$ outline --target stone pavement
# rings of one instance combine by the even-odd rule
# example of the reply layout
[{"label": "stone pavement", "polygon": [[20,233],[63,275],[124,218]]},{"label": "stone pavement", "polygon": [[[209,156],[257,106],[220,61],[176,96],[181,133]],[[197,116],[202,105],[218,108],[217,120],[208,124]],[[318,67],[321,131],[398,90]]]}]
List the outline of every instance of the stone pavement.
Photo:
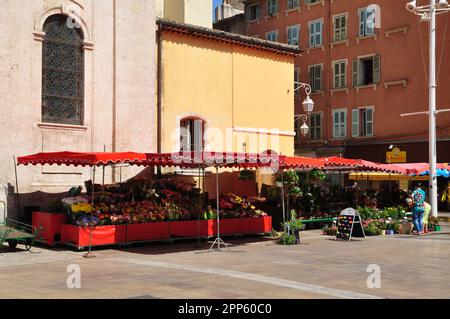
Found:
[{"label": "stone pavement", "polygon": [[[61,249],[33,248],[32,252],[21,251],[9,252],[6,246],[0,250],[0,298],[183,298],[278,298],[450,298],[450,227],[446,223],[442,232],[420,237],[403,235],[370,237],[366,240],[358,239],[350,243],[334,241],[332,237],[322,236],[319,231],[302,232],[302,244],[297,246],[279,246],[269,238],[250,237],[226,240],[233,244],[230,252],[208,252],[209,244],[204,241],[198,249],[195,242],[178,242],[174,244],[163,243],[119,249],[95,250],[96,258],[88,259],[82,257],[83,253]],[[70,265],[78,265],[81,270],[81,289],[68,289],[66,283],[69,274],[66,269]],[[367,286],[368,273],[366,268],[372,264],[379,265],[381,272],[381,287],[372,289]]]}]

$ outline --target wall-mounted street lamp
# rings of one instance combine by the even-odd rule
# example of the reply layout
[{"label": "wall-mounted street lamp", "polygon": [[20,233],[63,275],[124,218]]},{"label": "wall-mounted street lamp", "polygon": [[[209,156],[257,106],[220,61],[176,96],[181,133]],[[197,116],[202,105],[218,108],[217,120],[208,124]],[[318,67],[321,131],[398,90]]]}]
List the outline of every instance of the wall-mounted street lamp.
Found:
[{"label": "wall-mounted street lamp", "polygon": [[307,114],[303,114],[299,116],[296,120],[302,119],[301,120],[303,121],[303,125],[300,127],[300,131],[303,137],[307,136],[309,132],[309,128],[306,122],[307,122],[308,118],[308,115],[313,112],[315,104],[314,103],[310,96],[312,89],[310,85],[306,83],[294,82],[294,83],[296,87],[294,91],[295,94],[299,89],[304,89],[307,96],[306,97],[302,104],[303,108],[303,111]]},{"label": "wall-mounted street lamp", "polygon": [[431,215],[434,217],[438,217],[438,212],[437,207],[438,203],[437,192],[437,179],[436,168],[437,164],[436,129],[436,117],[438,113],[448,111],[450,110],[442,110],[436,111],[436,93],[437,89],[436,76],[436,15],[450,12],[450,6],[447,0],[430,0],[428,5],[418,6],[418,0],[414,0],[406,3],[406,9],[420,17],[422,21],[429,23],[430,36],[429,53],[429,111],[416,113],[402,114],[401,117],[422,114],[429,114],[429,162],[430,166],[429,175],[430,180],[429,184],[430,190],[430,202],[432,209]]}]

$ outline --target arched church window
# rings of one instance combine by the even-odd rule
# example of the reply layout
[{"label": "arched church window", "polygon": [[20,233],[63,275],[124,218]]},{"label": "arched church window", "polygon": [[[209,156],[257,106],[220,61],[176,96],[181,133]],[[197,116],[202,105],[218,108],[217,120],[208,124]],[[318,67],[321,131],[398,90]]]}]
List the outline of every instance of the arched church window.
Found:
[{"label": "arched church window", "polygon": [[47,19],[44,25],[45,37],[43,43],[42,66],[42,121],[48,123],[57,123],[64,124],[83,125],[84,101],[83,103],[84,89],[84,62],[83,39],[82,30],[67,23],[67,16],[61,15],[53,15]]}]

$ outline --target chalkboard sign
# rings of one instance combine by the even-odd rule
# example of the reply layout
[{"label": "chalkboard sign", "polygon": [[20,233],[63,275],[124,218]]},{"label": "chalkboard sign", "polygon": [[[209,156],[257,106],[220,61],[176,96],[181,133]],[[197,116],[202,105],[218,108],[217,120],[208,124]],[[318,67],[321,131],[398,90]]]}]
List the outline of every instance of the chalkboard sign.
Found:
[{"label": "chalkboard sign", "polygon": [[336,240],[340,239],[348,241],[351,241],[352,237],[359,237],[366,238],[363,227],[361,218],[359,214],[355,209],[351,208],[346,208],[348,209],[343,210],[338,218],[337,223],[337,227]]}]

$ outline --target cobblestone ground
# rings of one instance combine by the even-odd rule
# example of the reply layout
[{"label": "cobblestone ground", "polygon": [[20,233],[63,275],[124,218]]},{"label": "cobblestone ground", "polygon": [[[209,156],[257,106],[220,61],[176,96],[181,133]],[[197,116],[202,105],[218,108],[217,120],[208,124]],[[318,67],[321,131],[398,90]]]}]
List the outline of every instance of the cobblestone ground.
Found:
[{"label": "cobblestone ground", "polygon": [[[322,236],[319,231],[302,232],[302,245],[282,247],[269,238],[251,237],[226,240],[232,244],[230,252],[208,252],[209,244],[204,241],[198,248],[194,242],[163,243],[119,249],[96,250],[94,259],[83,258],[83,253],[62,249],[51,250],[41,247],[34,248],[29,252],[19,249],[11,253],[6,246],[0,249],[0,298],[220,298],[436,298],[450,298],[450,226],[446,224],[441,232],[419,237],[403,235],[370,237],[366,240],[357,239],[351,243],[334,241],[331,237]],[[81,289],[69,289],[66,284],[69,274],[66,269],[71,265],[78,265],[81,272]],[[380,269],[380,288],[368,288],[368,265]]]}]

